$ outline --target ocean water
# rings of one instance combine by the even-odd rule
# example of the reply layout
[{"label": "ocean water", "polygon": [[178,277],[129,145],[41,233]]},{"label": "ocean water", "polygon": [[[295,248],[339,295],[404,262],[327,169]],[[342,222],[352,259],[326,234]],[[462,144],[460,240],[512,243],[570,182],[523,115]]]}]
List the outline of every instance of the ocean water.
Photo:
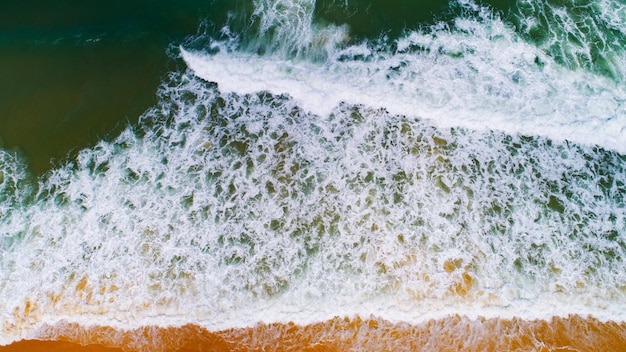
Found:
[{"label": "ocean water", "polygon": [[[48,168],[32,165],[32,160],[51,158],[47,148],[26,148],[17,137],[0,152],[0,346],[24,339],[62,341],[144,351],[207,350],[620,350],[626,345],[626,5],[618,0],[574,1],[397,1],[240,0],[130,5],[111,3],[72,13],[57,8],[63,28],[45,38],[18,16],[8,16],[3,46],[63,51],[50,60],[83,60],[72,53],[94,50],[129,65],[110,90],[92,90],[97,100],[88,100],[78,119],[60,118],[64,125],[105,121],[94,132],[84,127],[60,141],[55,156],[72,151]],[[59,108],[56,82],[36,96]],[[21,112],[2,119],[2,138],[12,134],[8,129]],[[49,106],[34,102],[33,126]],[[144,59],[157,67],[138,74]],[[93,75],[102,70],[92,68],[74,76]],[[74,79],[55,77],[74,89]],[[29,129],[18,129],[17,135],[26,140]],[[31,80],[13,82],[30,90]]]}]

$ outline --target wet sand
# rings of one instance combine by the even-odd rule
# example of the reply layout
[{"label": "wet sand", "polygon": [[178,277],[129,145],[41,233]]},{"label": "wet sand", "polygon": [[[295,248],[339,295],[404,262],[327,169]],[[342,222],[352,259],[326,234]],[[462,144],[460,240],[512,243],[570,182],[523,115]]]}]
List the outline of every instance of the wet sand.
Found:
[{"label": "wet sand", "polygon": [[22,341],[0,348],[1,352],[18,351],[251,351],[337,351],[358,350],[381,351],[602,351],[615,351],[626,350],[626,323],[604,322],[594,318],[575,315],[564,317],[555,317],[550,320],[536,320],[485,318],[472,319],[454,314],[446,318],[431,320],[422,324],[393,323],[380,318],[336,317],[327,321],[302,326],[291,323],[261,323],[253,327],[241,328],[212,332],[195,325],[167,328],[147,327],[126,331],[121,331],[108,327],[83,327],[76,324],[64,323],[42,329],[41,341]]}]

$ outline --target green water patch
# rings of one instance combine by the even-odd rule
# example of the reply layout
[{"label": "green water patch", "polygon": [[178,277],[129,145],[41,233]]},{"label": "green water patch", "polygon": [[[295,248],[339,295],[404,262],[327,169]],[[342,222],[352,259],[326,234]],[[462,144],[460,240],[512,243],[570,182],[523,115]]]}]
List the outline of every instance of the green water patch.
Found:
[{"label": "green water patch", "polygon": [[165,60],[165,51],[156,47],[140,49],[125,46],[114,49],[100,46],[89,48],[5,48],[0,48],[0,137],[6,146],[19,148],[26,156],[33,172],[38,174],[50,168],[52,159],[63,160],[71,150],[76,151],[110,134],[115,134],[130,121],[134,120],[148,107],[156,101],[154,93],[159,83],[159,73]]},{"label": "green water patch", "polygon": [[185,0],[154,3],[150,1],[135,1],[82,2],[65,0],[52,3],[42,1],[25,3],[15,2],[4,5],[0,18],[0,140],[5,148],[21,150],[34,174],[41,174],[68,157],[73,158],[76,152],[104,138],[116,136],[129,122],[133,124],[145,110],[156,103],[156,91],[162,79],[172,67],[173,61],[168,55],[168,47],[196,34],[200,23],[206,20],[216,23],[226,23],[230,2]]},{"label": "green water patch", "polygon": [[338,25],[347,24],[350,28],[350,34],[356,39],[376,39],[382,36],[386,36],[390,39],[394,39],[400,36],[404,31],[416,29],[434,24],[440,21],[452,20],[456,15],[449,5],[448,1],[443,0],[431,1],[396,1],[392,2],[377,0],[362,1],[348,0],[344,1],[322,0],[316,2],[314,17],[319,21],[333,23]]}]

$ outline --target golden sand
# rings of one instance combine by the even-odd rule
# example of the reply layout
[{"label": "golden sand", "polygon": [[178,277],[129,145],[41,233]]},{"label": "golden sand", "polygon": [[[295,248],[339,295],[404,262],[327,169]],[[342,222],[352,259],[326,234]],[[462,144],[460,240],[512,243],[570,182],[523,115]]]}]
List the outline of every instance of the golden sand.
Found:
[{"label": "golden sand", "polygon": [[431,320],[422,324],[393,323],[383,319],[354,317],[337,317],[327,321],[302,326],[291,323],[261,323],[253,327],[232,329],[212,332],[195,325],[168,328],[144,327],[127,331],[122,331],[103,326],[86,328],[78,325],[65,323],[46,327],[40,341],[21,341],[0,348],[0,352],[17,351],[80,351],[85,352],[108,351],[276,351],[504,351],[626,351],[626,323],[603,322],[591,317],[572,315],[564,318],[555,317],[550,320],[534,320],[486,318],[472,319],[462,316],[454,315],[446,318]]}]

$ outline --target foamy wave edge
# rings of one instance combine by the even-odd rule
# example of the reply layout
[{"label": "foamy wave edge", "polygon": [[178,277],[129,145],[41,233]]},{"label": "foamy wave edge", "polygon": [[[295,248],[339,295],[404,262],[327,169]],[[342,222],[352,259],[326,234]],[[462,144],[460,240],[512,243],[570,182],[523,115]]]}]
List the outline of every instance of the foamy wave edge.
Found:
[{"label": "foamy wave edge", "polygon": [[[335,53],[341,62],[332,59],[322,64],[270,55],[264,56],[221,49],[215,55],[190,51],[180,46],[181,57],[195,76],[216,84],[223,93],[249,94],[265,90],[275,95],[288,94],[304,109],[320,116],[327,116],[342,103],[385,109],[388,113],[425,118],[442,128],[456,127],[544,137],[559,141],[569,141],[583,145],[596,145],[626,155],[626,91],[607,79],[581,70],[570,71],[553,63],[540,69],[533,67],[536,60],[550,60],[528,44],[517,43],[509,48],[501,48],[502,62],[492,62],[495,57],[481,57],[458,61],[446,57],[430,58],[416,57],[410,51],[412,46],[423,46],[424,35],[414,33],[397,44],[410,53],[383,54],[381,58],[365,45],[353,47]],[[359,59],[352,61],[352,57],[369,56],[365,63]],[[499,51],[496,45],[480,51]],[[453,45],[448,43],[427,43],[431,46]]]}]

